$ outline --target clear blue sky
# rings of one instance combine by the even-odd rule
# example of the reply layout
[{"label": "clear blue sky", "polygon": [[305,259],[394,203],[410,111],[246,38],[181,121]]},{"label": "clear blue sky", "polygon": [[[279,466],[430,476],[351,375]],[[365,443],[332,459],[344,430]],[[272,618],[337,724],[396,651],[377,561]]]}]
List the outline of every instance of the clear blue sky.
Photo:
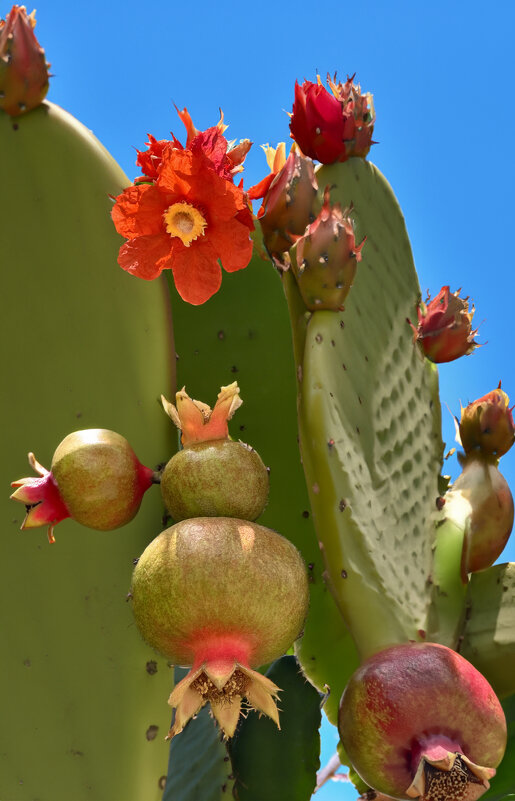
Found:
[{"label": "clear blue sky", "polygon": [[[162,139],[172,130],[181,138],[183,130],[172,105],[187,106],[198,129],[216,124],[219,106],[224,109],[228,138],[250,138],[256,143],[246,161],[245,187],[257,182],[268,171],[259,144],[288,139],[287,110],[291,110],[294,82],[336,71],[342,79],[355,71],[363,89],[374,94],[377,118],[371,158],[391,182],[405,215],[422,289],[436,293],[444,283],[469,295],[475,302],[481,342],[488,343],[471,356],[440,368],[441,397],[444,408],[444,437],[451,448],[454,434],[450,412],[459,413],[459,400],[464,404],[495,388],[500,380],[515,402],[515,370],[512,352],[513,252],[509,243],[514,227],[515,136],[513,35],[515,16],[514,0],[494,3],[405,0],[279,4],[268,2],[256,4],[217,2],[126,2],[42,0],[37,4],[37,33],[55,73],[48,98],[77,116],[104,143],[132,180],[136,175],[134,147],[143,147],[147,131]],[[335,782],[320,792],[321,801],[356,797]],[[515,484],[515,449],[502,459],[501,469],[513,488]],[[329,757],[337,744],[332,732],[324,734],[324,756]],[[501,560],[515,560],[515,544],[511,542]],[[454,478],[459,471],[453,458],[447,464]],[[0,14],[4,17],[11,5],[1,3]]]}]

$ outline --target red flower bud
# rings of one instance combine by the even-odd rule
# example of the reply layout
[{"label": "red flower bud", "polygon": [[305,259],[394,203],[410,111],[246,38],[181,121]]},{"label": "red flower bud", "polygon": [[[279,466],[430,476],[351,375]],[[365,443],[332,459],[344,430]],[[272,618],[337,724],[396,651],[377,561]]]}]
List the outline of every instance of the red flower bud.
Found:
[{"label": "red flower bud", "polygon": [[34,13],[27,15],[25,7],[14,5],[5,20],[0,20],[0,108],[12,116],[17,116],[40,105],[48,91],[49,65],[46,61],[44,51],[40,46],[33,32],[36,23]]},{"label": "red flower bud", "polygon": [[472,330],[472,319],[474,312],[474,306],[469,313],[468,299],[459,297],[459,291],[450,294],[449,286],[444,286],[432,301],[425,303],[421,302],[417,311],[418,315],[418,324],[417,328],[409,321],[415,333],[414,340],[419,342],[425,356],[435,363],[443,363],[452,361],[464,355],[470,354],[478,344],[474,339],[478,329]]},{"label": "red flower bud", "polygon": [[305,155],[326,164],[343,161],[352,156],[366,156],[372,143],[372,132],[375,119],[371,94],[361,95],[360,87],[352,84],[353,76],[344,84],[337,84],[327,78],[333,94],[326,90],[318,76],[317,84],[306,80],[301,86],[296,82],[295,95],[290,124],[291,135]]},{"label": "red flower bud", "polygon": [[498,458],[506,453],[511,447],[515,440],[515,426],[511,409],[508,408],[509,398],[501,389],[499,384],[498,388],[468,405],[462,411],[459,429],[461,443],[466,453],[477,451],[487,455],[492,455]]}]

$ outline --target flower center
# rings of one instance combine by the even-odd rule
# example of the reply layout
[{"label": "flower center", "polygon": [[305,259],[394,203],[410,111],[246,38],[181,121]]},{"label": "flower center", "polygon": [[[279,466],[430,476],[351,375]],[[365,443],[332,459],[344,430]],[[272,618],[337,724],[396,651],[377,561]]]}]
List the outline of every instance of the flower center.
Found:
[{"label": "flower center", "polygon": [[207,222],[201,212],[193,206],[185,202],[179,202],[173,204],[165,211],[164,215],[165,226],[167,231],[171,237],[179,237],[185,246],[189,247],[191,242],[204,235],[204,230],[207,225]]},{"label": "flower center", "polygon": [[219,702],[223,700],[229,700],[238,695],[243,696],[250,682],[249,678],[237,668],[221,690],[220,691],[203,671],[192,683],[191,688],[202,694],[202,697],[210,701],[214,700]]}]

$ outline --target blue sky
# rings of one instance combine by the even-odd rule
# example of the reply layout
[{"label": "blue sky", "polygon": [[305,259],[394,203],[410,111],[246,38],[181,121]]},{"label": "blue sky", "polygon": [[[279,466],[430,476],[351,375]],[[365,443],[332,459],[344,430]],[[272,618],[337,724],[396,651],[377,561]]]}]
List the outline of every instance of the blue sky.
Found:
[{"label": "blue sky", "polygon": [[[142,148],[148,131],[163,139],[172,130],[181,138],[184,131],[172,105],[187,106],[198,129],[215,124],[220,106],[224,109],[228,138],[249,138],[256,143],[246,161],[245,187],[257,182],[267,171],[260,143],[274,144],[289,137],[287,110],[291,110],[294,82],[337,71],[341,79],[355,71],[363,89],[374,94],[377,118],[371,159],[391,182],[405,216],[423,292],[448,284],[474,299],[482,347],[471,356],[440,368],[441,397],[444,408],[444,436],[450,448],[454,440],[451,411],[495,388],[501,378],[505,391],[515,399],[515,378],[510,321],[513,287],[513,254],[508,241],[513,228],[515,162],[512,145],[515,140],[513,36],[515,5],[512,1],[490,3],[406,0],[344,3],[230,4],[226,2],[166,3],[126,2],[42,0],[37,5],[37,34],[45,49],[54,74],[48,98],[74,114],[98,136],[132,180],[136,175],[134,147]],[[338,782],[320,792],[321,801],[356,797]],[[511,486],[515,486],[515,455],[513,451],[502,459],[501,469]],[[324,756],[331,756],[337,741],[331,732],[324,734]],[[515,560],[515,545],[511,542],[501,560]],[[460,472],[453,458],[446,465],[454,477]],[[2,3],[0,13],[4,17],[10,6]]]}]

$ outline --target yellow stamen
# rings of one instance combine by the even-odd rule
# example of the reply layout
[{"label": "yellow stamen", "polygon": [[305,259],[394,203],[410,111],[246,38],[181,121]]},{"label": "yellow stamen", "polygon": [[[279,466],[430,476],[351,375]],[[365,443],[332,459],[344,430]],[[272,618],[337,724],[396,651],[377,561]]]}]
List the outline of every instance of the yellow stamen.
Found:
[{"label": "yellow stamen", "polygon": [[165,212],[164,215],[165,226],[167,231],[172,237],[176,236],[180,238],[185,246],[189,247],[191,242],[204,235],[204,230],[207,225],[207,222],[201,212],[193,206],[185,202],[180,202],[172,204]]}]

